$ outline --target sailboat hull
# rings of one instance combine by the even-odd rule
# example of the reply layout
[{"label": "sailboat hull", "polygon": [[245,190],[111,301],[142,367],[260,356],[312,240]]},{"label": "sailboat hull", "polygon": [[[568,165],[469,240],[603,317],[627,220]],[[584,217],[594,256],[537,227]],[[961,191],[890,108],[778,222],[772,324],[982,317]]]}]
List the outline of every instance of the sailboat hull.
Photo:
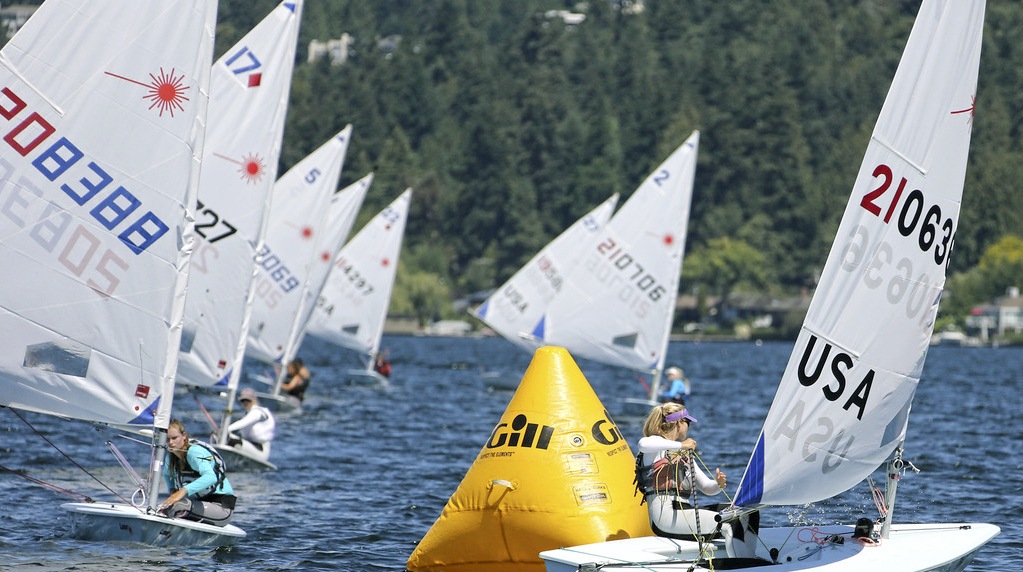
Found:
[{"label": "sailboat hull", "polygon": [[135,507],[124,504],[100,503],[65,503],[60,506],[71,513],[71,536],[78,539],[87,540],[134,542],[158,546],[228,546],[245,537],[246,533],[236,526],[230,525],[222,527],[191,521],[147,514]]},{"label": "sailboat hull", "polygon": [[[761,530],[757,556],[763,559],[762,565],[727,559],[723,541],[717,540],[704,547],[704,555],[713,555],[713,561],[704,561],[692,568],[693,560],[700,554],[698,543],[653,536],[627,539],[541,552],[547,572],[573,572],[583,570],[633,570],[640,568],[653,571],[764,570],[779,571],[860,572],[864,570],[884,570],[890,572],[961,572],[971,562],[976,551],[1000,532],[999,527],[990,524],[970,523],[966,524],[913,524],[893,525],[890,536],[876,545],[865,545],[851,538],[853,527],[844,525],[770,528]],[[779,547],[777,563],[772,564],[769,549]],[[832,534],[840,535],[842,542],[825,541]]]},{"label": "sailboat hull", "polygon": [[224,460],[230,471],[277,471],[277,466],[266,459],[256,455],[254,447],[252,451],[215,443],[214,447]]},{"label": "sailboat hull", "polygon": [[260,404],[268,408],[275,413],[301,413],[302,408],[301,406],[302,402],[297,398],[291,395],[285,394],[278,394],[257,392],[256,394]]},{"label": "sailboat hull", "polygon": [[643,398],[626,398],[622,400],[622,405],[620,415],[631,417],[644,417],[649,414],[652,408],[661,404],[660,401]]},{"label": "sailboat hull", "polygon": [[345,372],[345,377],[348,383],[356,385],[362,385],[373,386],[375,385],[384,386],[388,385],[388,378],[371,369],[350,369]]}]

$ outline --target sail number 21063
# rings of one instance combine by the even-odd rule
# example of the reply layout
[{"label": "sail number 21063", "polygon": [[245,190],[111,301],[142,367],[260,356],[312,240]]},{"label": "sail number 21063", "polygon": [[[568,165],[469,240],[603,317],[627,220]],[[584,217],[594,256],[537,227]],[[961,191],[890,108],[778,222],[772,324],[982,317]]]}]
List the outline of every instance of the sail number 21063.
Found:
[{"label": "sail number 21063", "polygon": [[955,224],[951,217],[942,219],[942,211],[938,204],[925,205],[924,193],[918,189],[914,189],[905,194],[908,179],[902,176],[893,190],[895,176],[891,168],[884,164],[878,164],[871,175],[878,180],[878,185],[862,197],[859,205],[879,218],[883,216],[883,221],[888,224],[897,210],[899,214],[896,220],[899,232],[906,238],[916,234],[918,247],[925,252],[933,250],[933,259],[937,265],[947,264],[950,252],[954,243]]}]

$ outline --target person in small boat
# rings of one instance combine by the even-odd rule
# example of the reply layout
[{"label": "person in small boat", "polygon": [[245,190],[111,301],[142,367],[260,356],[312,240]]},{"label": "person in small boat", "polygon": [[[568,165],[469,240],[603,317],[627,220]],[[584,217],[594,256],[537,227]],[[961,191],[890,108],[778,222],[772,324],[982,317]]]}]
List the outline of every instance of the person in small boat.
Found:
[{"label": "person in small boat", "polygon": [[670,384],[666,390],[660,396],[661,403],[673,402],[685,405],[686,401],[689,397],[691,392],[691,386],[690,381],[686,378],[682,369],[677,367],[669,367],[665,372],[665,376]]},{"label": "person in small boat", "polygon": [[281,387],[282,391],[297,398],[302,401],[311,381],[312,374],[300,358],[296,358],[287,364],[285,380]]},{"label": "person in small boat", "polygon": [[213,447],[201,441],[190,439],[181,420],[173,419],[167,428],[167,454],[164,467],[164,479],[171,493],[159,506],[160,512],[178,518],[183,518],[220,526],[228,525],[233,515],[236,499],[233,489],[227,478],[225,464]]},{"label": "person in small boat", "polygon": [[240,393],[239,400],[246,411],[245,415],[231,423],[228,427],[228,444],[232,447],[246,451],[250,456],[264,460],[268,460],[270,453],[270,446],[275,434],[275,419],[271,411],[266,407],[259,404],[255,391],[251,388],[245,388]]},{"label": "person in small boat", "polygon": [[391,371],[391,365],[383,353],[378,353],[374,360],[374,371],[383,376],[389,378]]},{"label": "person in small boat", "polygon": [[719,535],[725,538],[728,556],[751,557],[755,554],[757,522],[750,526],[746,519],[720,526],[715,518],[722,504],[700,504],[694,493],[698,491],[706,495],[715,495],[722,492],[727,483],[727,475],[717,467],[712,478],[704,472],[694,454],[697,447],[696,441],[688,436],[690,425],[698,421],[682,404],[668,402],[653,408],[646,418],[643,429],[644,436],[638,441],[637,482],[647,506],[652,528],[656,535],[685,540],[710,539]]}]

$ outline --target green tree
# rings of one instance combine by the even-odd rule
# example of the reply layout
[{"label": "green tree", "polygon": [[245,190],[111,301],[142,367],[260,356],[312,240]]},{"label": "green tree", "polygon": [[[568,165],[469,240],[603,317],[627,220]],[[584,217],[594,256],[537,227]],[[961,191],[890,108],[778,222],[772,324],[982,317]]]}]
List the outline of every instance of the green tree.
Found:
[{"label": "green tree", "polygon": [[389,310],[389,314],[415,316],[420,326],[425,326],[452,313],[451,304],[451,291],[440,276],[432,273],[420,271],[403,271],[399,268]]},{"label": "green tree", "polygon": [[743,290],[758,292],[766,288],[769,282],[767,271],[767,260],[764,254],[746,242],[729,237],[714,238],[707,244],[686,255],[683,264],[681,283],[686,290],[705,291],[715,294],[725,301],[731,293]]},{"label": "green tree", "polygon": [[949,279],[946,288],[948,294],[942,301],[940,308],[941,313],[946,316],[965,317],[973,306],[988,303],[995,298],[1003,296],[1010,287],[1023,287],[1023,239],[1018,235],[1006,235],[986,250],[978,265],[968,271],[955,275]]},{"label": "green tree", "polygon": [[[809,0],[794,4],[712,0],[566,3],[555,0],[341,0],[306,4],[281,161],[282,172],[350,122],[356,128],[342,177],[343,186],[373,170],[382,178],[364,207],[371,212],[407,184],[416,190],[406,244],[436,247],[427,271],[412,257],[408,270],[435,272],[454,295],[506,278],[547,241],[612,192],[621,192],[624,200],[657,163],[696,128],[703,133],[687,242],[690,253],[705,252],[715,240],[728,239],[754,245],[762,257],[764,290],[795,293],[819,273],[916,14],[920,0],[894,2]],[[970,276],[994,241],[1023,227],[1023,195],[1015,188],[1023,177],[1023,121],[1023,3],[1001,2],[988,5],[969,165],[946,302],[967,297],[958,275]],[[273,0],[221,0],[217,42],[218,56],[275,7]],[[347,32],[353,40],[345,63],[306,62],[308,40],[338,38]],[[552,11],[567,8],[584,16],[582,22],[567,24]]]}]

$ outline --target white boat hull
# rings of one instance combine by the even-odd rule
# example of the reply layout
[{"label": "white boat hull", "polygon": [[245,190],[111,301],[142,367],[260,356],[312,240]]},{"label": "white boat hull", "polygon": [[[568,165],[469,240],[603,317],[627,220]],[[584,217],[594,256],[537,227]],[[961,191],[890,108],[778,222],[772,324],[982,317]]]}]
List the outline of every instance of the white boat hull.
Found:
[{"label": "white boat hull", "polygon": [[[883,570],[887,572],[961,572],[969,564],[977,550],[1001,531],[997,526],[983,523],[964,524],[911,524],[893,525],[890,537],[873,546],[863,544],[851,538],[852,526],[837,525],[794,528],[790,527],[761,529],[757,556],[765,560],[765,567],[727,561],[723,541],[717,539],[703,550],[713,556],[712,563],[704,560],[697,566],[691,567],[699,552],[698,543],[653,536],[605,542],[541,552],[547,572],[572,572],[584,570],[629,570],[706,572],[710,570],[746,570],[846,572],[861,572],[865,570]],[[779,547],[777,564],[770,564],[769,548]],[[842,535],[842,543],[821,542],[831,534]]]},{"label": "white boat hull", "polygon": [[661,402],[644,398],[625,398],[622,402],[622,408],[620,414],[624,417],[646,417],[654,407],[660,405]]},{"label": "white boat hull", "polygon": [[277,471],[277,466],[266,459],[258,456],[246,449],[241,449],[227,445],[215,444],[214,446],[223,459],[230,472],[239,471]]},{"label": "white boat hull", "polygon": [[260,405],[264,406],[276,413],[291,413],[300,414],[302,410],[302,401],[291,395],[282,393],[278,394],[257,392],[256,394]]},{"label": "white boat hull", "polygon": [[372,370],[362,369],[350,369],[345,372],[345,378],[349,383],[357,385],[388,385],[388,378]]},{"label": "white boat hull", "polygon": [[100,503],[65,503],[60,506],[71,513],[71,537],[84,540],[133,542],[157,546],[228,546],[246,537],[246,533],[235,525],[218,526],[146,513],[135,507],[124,504]]},{"label": "white boat hull", "polygon": [[499,371],[482,371],[481,377],[485,386],[488,391],[515,391],[518,387],[520,379],[511,376]]}]

